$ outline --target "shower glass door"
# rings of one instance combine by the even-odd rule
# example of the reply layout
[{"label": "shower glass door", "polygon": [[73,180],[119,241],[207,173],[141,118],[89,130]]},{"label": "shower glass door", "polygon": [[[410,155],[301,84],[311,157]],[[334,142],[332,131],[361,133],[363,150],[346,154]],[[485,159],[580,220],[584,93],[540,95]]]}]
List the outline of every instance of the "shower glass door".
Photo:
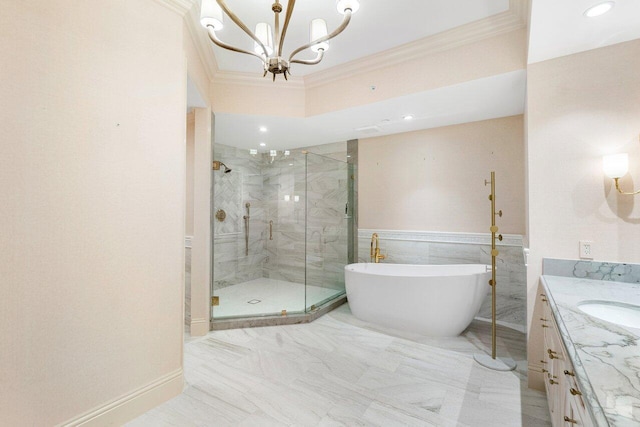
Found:
[{"label": "shower glass door", "polygon": [[306,289],[305,303],[306,310],[310,311],[340,295],[345,293],[344,268],[348,263],[348,232],[352,209],[348,207],[349,181],[352,175],[350,169],[352,165],[330,157],[309,153],[306,156]]},{"label": "shower glass door", "polygon": [[266,162],[263,174],[264,178],[263,194],[265,198],[266,230],[265,239],[266,257],[263,267],[263,275],[273,289],[274,303],[278,308],[276,314],[281,314],[286,310],[286,314],[303,313],[305,308],[305,212],[306,208],[305,197],[305,155],[299,151],[276,152],[276,156],[265,156]]},{"label": "shower glass door", "polygon": [[213,301],[212,319],[221,319],[269,316],[304,312],[305,306],[304,268],[305,220],[305,157],[301,152],[279,151],[273,157],[267,153],[252,154],[247,150],[214,143],[214,159],[223,162],[232,172],[216,171],[213,176],[213,272],[212,295],[217,298]]},{"label": "shower glass door", "polygon": [[348,227],[352,211],[347,204],[351,164],[328,157],[301,151],[282,151],[252,154],[247,150],[214,143],[214,159],[227,167],[213,172],[213,214],[212,219],[213,239],[212,316],[213,320],[305,313],[345,292],[344,281],[344,267],[348,262]]}]

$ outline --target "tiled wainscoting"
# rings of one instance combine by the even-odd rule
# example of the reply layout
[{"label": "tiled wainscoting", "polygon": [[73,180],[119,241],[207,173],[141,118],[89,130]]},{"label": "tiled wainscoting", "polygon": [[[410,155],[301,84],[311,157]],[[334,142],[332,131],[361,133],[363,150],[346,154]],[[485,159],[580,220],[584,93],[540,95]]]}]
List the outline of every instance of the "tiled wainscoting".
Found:
[{"label": "tiled wainscoting", "polygon": [[[370,262],[370,244],[372,233],[378,233],[380,243],[381,253],[386,256],[385,263],[408,264],[491,264],[491,234],[475,233],[456,233],[361,229],[358,232],[358,262]],[[522,235],[504,235],[503,242],[497,242],[499,253],[497,260],[497,288],[496,319],[502,324],[524,331],[526,326],[526,269],[524,261]],[[491,299],[488,295],[477,317],[491,319]],[[492,290],[487,285],[487,294]]]}]

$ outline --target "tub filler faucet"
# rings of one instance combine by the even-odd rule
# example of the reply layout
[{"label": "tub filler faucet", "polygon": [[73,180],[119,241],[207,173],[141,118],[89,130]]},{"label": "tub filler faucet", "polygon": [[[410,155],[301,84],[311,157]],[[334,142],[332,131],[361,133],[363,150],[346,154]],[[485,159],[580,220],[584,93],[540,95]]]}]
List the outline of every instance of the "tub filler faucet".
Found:
[{"label": "tub filler faucet", "polygon": [[379,263],[380,261],[381,260],[386,258],[385,256],[380,253],[379,242],[379,237],[377,233],[373,233],[371,239],[370,254],[371,262]]}]

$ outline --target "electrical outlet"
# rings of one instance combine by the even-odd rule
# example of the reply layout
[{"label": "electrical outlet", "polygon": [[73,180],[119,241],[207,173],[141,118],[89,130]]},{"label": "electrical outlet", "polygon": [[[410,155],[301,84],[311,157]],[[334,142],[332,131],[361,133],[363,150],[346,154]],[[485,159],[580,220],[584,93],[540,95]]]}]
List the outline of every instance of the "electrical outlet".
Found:
[{"label": "electrical outlet", "polygon": [[579,258],[582,259],[593,259],[593,242],[591,241],[579,241]]}]

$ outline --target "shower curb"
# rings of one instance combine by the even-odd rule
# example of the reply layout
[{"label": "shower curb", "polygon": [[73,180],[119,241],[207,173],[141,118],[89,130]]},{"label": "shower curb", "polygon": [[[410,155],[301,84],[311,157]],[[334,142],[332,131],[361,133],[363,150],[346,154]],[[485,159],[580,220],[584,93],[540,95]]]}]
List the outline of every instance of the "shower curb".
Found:
[{"label": "shower curb", "polygon": [[210,331],[257,327],[287,325],[309,323],[347,302],[347,295],[343,294],[325,304],[309,313],[300,313],[281,316],[268,316],[256,318],[241,318],[214,320],[210,322]]}]

